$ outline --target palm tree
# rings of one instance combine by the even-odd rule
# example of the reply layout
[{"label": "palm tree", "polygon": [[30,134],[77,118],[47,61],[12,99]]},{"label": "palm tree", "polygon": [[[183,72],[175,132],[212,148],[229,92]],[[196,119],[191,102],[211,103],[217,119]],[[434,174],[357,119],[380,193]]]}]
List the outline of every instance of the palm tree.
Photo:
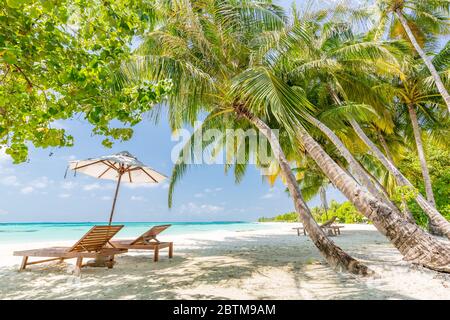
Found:
[{"label": "palm tree", "polygon": [[294,171],[300,174],[301,178],[297,180],[299,184],[300,188],[306,202],[307,201],[312,200],[316,195],[320,195],[321,207],[325,215],[328,211],[327,189],[330,184],[330,182],[322,172],[315,164],[314,162],[310,160],[302,164],[302,167],[297,167]]},{"label": "palm tree", "polygon": [[[310,98],[318,105],[324,103],[322,117],[315,117],[309,114],[304,115],[305,119],[324,133],[333,143],[342,155],[346,159],[359,182],[375,196],[396,210],[395,206],[391,202],[385,193],[369,175],[349,150],[349,144],[345,145],[341,140],[346,139],[349,143],[354,145],[355,139],[348,138],[352,134],[348,131],[342,131],[345,126],[339,126],[342,133],[339,137],[324,123],[320,119],[331,113],[326,111],[329,106],[335,103],[342,106],[338,109],[334,109],[332,115],[337,119],[345,119],[349,115],[365,120],[372,118],[376,115],[367,107],[362,108],[356,104],[348,104],[344,106],[333,88],[334,86],[338,88],[356,92],[356,96],[366,94],[367,88],[358,85],[358,73],[374,72],[374,69],[367,66],[378,64],[380,68],[385,68],[384,64],[379,61],[383,58],[387,61],[393,61],[393,55],[387,50],[395,44],[370,41],[361,41],[361,39],[355,39],[348,24],[329,22],[323,24],[312,15],[312,20],[306,20],[303,16],[295,22],[301,25],[306,23],[309,41],[306,45],[296,41],[294,46],[290,44],[296,39],[290,39],[289,29],[283,30],[276,36],[271,36],[277,41],[273,44],[278,50],[280,55],[287,51],[289,66],[287,73],[288,82],[296,86],[312,86],[311,91],[315,94]],[[383,126],[389,126],[389,118],[383,120]],[[326,96],[332,96],[332,102],[327,100]],[[275,50],[269,46],[265,51]]]},{"label": "palm tree", "polygon": [[[393,154],[390,149],[395,148],[396,152],[395,155],[400,159],[401,152],[399,150],[399,145],[403,146],[404,144],[401,138],[394,132],[387,134],[377,127],[373,126],[371,131],[374,132],[376,139],[384,152],[385,155],[392,164],[396,165],[396,161]],[[401,186],[401,183],[393,177],[394,183],[392,181],[390,172],[386,170],[381,170],[383,171],[384,179],[382,179],[384,182],[383,188],[387,194],[394,195],[396,190],[393,187]],[[408,206],[407,202],[403,193],[402,192],[400,196],[401,200],[401,207],[404,214],[406,218],[413,222],[415,221],[413,216]],[[395,124],[396,131],[399,131],[400,126],[394,117],[396,115],[393,115],[393,120]],[[390,193],[387,192],[387,189],[390,189]]]},{"label": "palm tree", "polygon": [[[278,139],[272,130],[262,119],[275,119],[287,127],[291,115],[289,110],[271,108],[270,104],[249,108],[249,103],[231,96],[232,79],[243,72],[252,63],[250,45],[256,34],[284,26],[286,18],[282,10],[268,1],[207,1],[192,1],[176,2],[166,1],[159,2],[157,7],[162,18],[158,29],[149,33],[138,51],[136,60],[125,66],[124,72],[128,79],[138,79],[142,77],[149,77],[155,80],[162,78],[169,78],[173,80],[172,93],[167,102],[170,122],[173,129],[180,128],[184,122],[193,123],[201,112],[208,113],[208,119],[229,119],[236,120],[245,119],[252,124],[266,137],[270,144],[294,203],[296,209],[311,239],[331,266],[359,274],[366,274],[369,269],[350,256],[332,242],[314,220],[306,204]],[[177,178],[185,169],[184,163],[179,163],[175,166],[171,184],[171,190]],[[301,106],[307,100],[300,97],[296,100]]]},{"label": "palm tree", "polygon": [[[344,252],[326,237],[317,225],[305,203],[280,142],[271,128],[280,128],[286,135],[291,147],[298,148],[300,143],[326,175],[356,206],[396,246],[406,259],[437,270],[449,271],[450,252],[447,248],[414,225],[406,221],[393,209],[360,187],[321,147],[305,129],[301,121],[305,114],[314,112],[314,108],[301,91],[293,89],[277,76],[276,63],[284,58],[280,54],[260,56],[261,46],[254,40],[263,34],[282,29],[287,22],[276,6],[264,2],[235,1],[193,3],[186,1],[180,9],[170,7],[165,24],[157,31],[150,33],[140,52],[142,56],[126,70],[131,76],[150,75],[155,79],[159,77],[170,78],[174,81],[173,94],[169,99],[169,116],[173,127],[177,129],[183,121],[194,121],[200,111],[207,112],[211,118],[222,118],[228,113],[233,115],[233,119],[246,119],[266,137],[278,162],[296,208],[312,240],[330,264],[355,273],[365,273],[367,269]],[[308,36],[302,27],[289,29],[290,39],[306,41]],[[184,166],[176,166],[175,170],[183,171]]]},{"label": "palm tree", "polygon": [[[260,55],[281,55],[286,58],[282,61],[279,72],[284,73],[283,78],[287,78],[287,81],[297,87],[309,87],[310,91],[316,94],[312,98],[316,106],[322,103],[326,104],[325,109],[330,103],[325,97],[331,93],[327,78],[338,80],[350,85],[356,81],[355,76],[347,71],[363,65],[368,65],[374,60],[373,56],[384,57],[387,49],[380,47],[380,43],[367,41],[360,44],[342,42],[348,35],[349,29],[347,25],[327,22],[327,12],[321,12],[315,13],[295,14],[294,23],[282,30],[266,34],[259,40],[262,44],[263,49]],[[330,139],[349,164],[360,183],[378,198],[382,199],[391,205],[385,195],[376,186],[355,158],[341,140],[346,138],[347,131],[338,137],[329,127],[322,122],[320,117],[315,117],[305,112],[304,118],[320,130]],[[362,117],[373,117],[373,113],[368,114],[354,105],[349,105],[341,109],[341,113],[345,114],[350,113],[355,116]],[[291,31],[301,29],[306,35],[306,39],[299,41]],[[335,117],[343,116],[335,113]],[[359,94],[364,94],[360,89]]]},{"label": "palm tree", "polygon": [[[393,175],[399,185],[413,187],[410,183],[369,138],[356,120],[376,120],[378,126],[382,128],[393,128],[392,119],[385,107],[393,97],[393,90],[386,86],[380,86],[381,78],[372,75],[380,74],[391,77],[391,72],[398,69],[398,57],[407,53],[407,49],[399,42],[383,42],[368,40],[354,35],[349,24],[331,21],[322,25],[313,21],[307,45],[290,46],[287,51],[290,56],[290,68],[286,80],[294,86],[301,86],[311,82],[316,89],[319,101],[322,96],[329,96],[337,107],[331,110],[340,118],[347,119],[357,134],[379,160]],[[386,198],[383,192],[376,188],[361,166],[336,135],[322,122],[317,118],[306,114],[305,118],[321,130],[335,145],[357,174],[361,184],[366,187],[372,194],[395,210],[395,206]],[[446,236],[450,238],[450,224],[421,194],[417,194],[416,200],[432,221]],[[368,108],[355,108],[362,103],[375,107],[378,113],[368,112]],[[279,55],[286,51],[285,47],[281,47]],[[381,96],[388,94],[388,98]],[[353,101],[360,102],[356,105]]]},{"label": "palm tree", "polygon": [[[413,185],[398,169],[381,151],[371,140],[357,122],[350,118],[350,122],[355,131],[361,139],[366,144],[376,157],[391,174],[393,174],[396,179],[401,186],[404,186],[415,189]],[[417,203],[424,211],[428,216],[431,222],[435,225],[437,229],[441,232],[448,238],[450,238],[450,223],[418,192],[415,198]]]},{"label": "palm tree", "polygon": [[387,23],[388,17],[392,13],[391,34],[395,35],[400,33],[400,36],[406,36],[396,27],[399,22],[403,28],[404,32],[416,51],[418,53],[434,79],[435,84],[446,104],[450,113],[450,96],[439,74],[431,60],[422,48],[421,43],[423,45],[430,39],[433,34],[447,34],[449,29],[448,16],[450,9],[450,2],[446,0],[379,0],[377,1],[381,14],[380,22],[383,27]]},{"label": "palm tree", "polygon": [[[424,74],[420,64],[414,64],[405,69],[400,78],[396,91],[397,95],[400,99],[402,105],[406,106],[409,116],[415,143],[416,149],[421,167],[425,190],[428,202],[434,207],[436,207],[430,176],[423,146],[421,125],[419,123],[419,117],[422,124],[427,121],[432,121],[436,122],[436,114],[439,118],[440,108],[439,100],[435,97],[440,95],[435,93],[433,89],[428,87],[425,82],[427,75]],[[430,220],[429,227],[430,232],[437,235],[441,234],[436,226]]]},{"label": "palm tree", "polygon": [[[394,246],[403,254],[405,260],[420,264],[436,270],[450,272],[450,250],[415,224],[411,223],[403,218],[399,211],[392,208],[363,188],[335,162],[313,138],[299,121],[293,124],[298,141],[327,177],[355,206],[361,213],[371,220],[376,228],[389,239]],[[268,104],[268,97],[272,97],[270,104],[273,109],[279,109],[287,105],[293,110],[300,106],[296,103],[297,92],[270,73],[272,85],[265,81],[256,81],[262,73],[267,75],[270,71],[260,67],[247,72],[237,77],[234,91],[241,99],[249,104],[249,109]],[[439,252],[439,255],[430,256],[430,252]],[[251,120],[251,115],[242,115]],[[255,71],[259,69],[261,73]]]}]

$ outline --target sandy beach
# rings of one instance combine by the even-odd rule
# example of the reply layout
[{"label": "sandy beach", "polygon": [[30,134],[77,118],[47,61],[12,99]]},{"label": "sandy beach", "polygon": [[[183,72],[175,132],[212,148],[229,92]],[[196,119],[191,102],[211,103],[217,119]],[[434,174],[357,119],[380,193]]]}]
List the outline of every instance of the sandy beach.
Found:
[{"label": "sandy beach", "polygon": [[[152,262],[149,253],[131,252],[117,257],[117,263],[113,269],[99,268],[84,268],[80,278],[71,274],[73,259],[61,264],[51,263],[30,266],[25,272],[17,272],[21,258],[12,256],[12,251],[59,245],[71,246],[72,242],[36,243],[10,245],[0,244],[0,299],[450,299],[450,276],[412,265],[403,261],[401,255],[370,225],[346,225],[341,236],[333,238],[336,243],[356,258],[362,261],[375,271],[375,275],[363,278],[337,272],[328,267],[307,236],[296,236],[291,224],[277,222],[271,230],[217,231],[200,234],[180,235],[169,237],[174,242],[175,256],[169,261],[166,251],[161,253],[161,260],[157,263]],[[161,241],[169,240],[167,236],[160,235]]]}]

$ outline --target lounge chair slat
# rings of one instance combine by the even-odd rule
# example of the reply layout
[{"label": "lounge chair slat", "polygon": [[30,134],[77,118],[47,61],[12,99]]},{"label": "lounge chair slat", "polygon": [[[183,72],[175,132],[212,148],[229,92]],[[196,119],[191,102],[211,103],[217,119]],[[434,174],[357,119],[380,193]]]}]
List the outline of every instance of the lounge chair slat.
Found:
[{"label": "lounge chair slat", "polygon": [[[108,241],[119,231],[123,228],[123,225],[119,225],[115,226],[107,226],[105,230],[105,226],[96,226],[92,227],[90,231],[83,236],[70,250],[77,251],[83,250],[83,247],[86,247],[87,242],[90,238],[92,233],[94,233],[94,234],[99,231],[98,230],[106,231],[107,235],[102,242],[97,245],[99,249],[107,244]],[[92,247],[91,248],[90,246],[89,251],[91,251]]]},{"label": "lounge chair slat", "polygon": [[134,241],[133,244],[141,242],[141,243],[145,243],[144,239],[145,240],[147,238],[151,238],[157,241],[156,236],[171,226],[172,225],[169,224],[165,225],[161,225],[152,227],[152,228],[143,234]]},{"label": "lounge chair slat", "polygon": [[60,259],[58,256],[57,258],[53,258],[42,260],[30,262],[27,262],[26,265],[31,265],[41,263],[53,261],[60,260]]},{"label": "lounge chair slat", "polygon": [[161,242],[155,238],[156,236],[163,231],[172,225],[161,225],[159,226],[155,226],[137,238],[133,240],[114,240],[110,242],[113,246],[117,248],[133,249],[140,250],[154,250],[154,262],[158,261],[159,257],[159,250],[165,248],[169,248],[169,258],[173,258],[173,242]]},{"label": "lounge chair slat", "polygon": [[[19,251],[15,251],[12,255],[19,256],[24,256],[23,260],[19,270],[24,270],[28,264],[29,265],[56,260],[61,260],[73,258],[77,258],[75,273],[78,274],[81,270],[83,258],[96,258],[100,256],[105,257],[109,257],[110,262],[114,260],[114,255],[127,252],[127,249],[123,248],[109,248],[105,247],[112,237],[123,228],[123,225],[117,225],[115,226],[94,226],[78,241],[71,247],[57,247]],[[28,262],[28,257],[50,257],[50,259]],[[111,262],[107,267],[112,267]]]}]

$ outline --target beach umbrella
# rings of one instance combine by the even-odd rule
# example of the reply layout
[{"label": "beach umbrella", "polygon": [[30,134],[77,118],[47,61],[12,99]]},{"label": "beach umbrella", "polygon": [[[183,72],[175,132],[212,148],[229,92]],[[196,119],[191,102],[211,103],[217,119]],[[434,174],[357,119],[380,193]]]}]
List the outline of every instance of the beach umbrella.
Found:
[{"label": "beach umbrella", "polygon": [[132,183],[139,183],[143,184],[150,183],[159,183],[166,179],[166,176],[145,165],[127,151],[123,151],[118,153],[97,158],[91,158],[84,160],[74,160],[69,162],[69,169],[100,179],[105,179],[117,181],[109,221],[109,225],[111,225],[119,189],[121,182]]}]

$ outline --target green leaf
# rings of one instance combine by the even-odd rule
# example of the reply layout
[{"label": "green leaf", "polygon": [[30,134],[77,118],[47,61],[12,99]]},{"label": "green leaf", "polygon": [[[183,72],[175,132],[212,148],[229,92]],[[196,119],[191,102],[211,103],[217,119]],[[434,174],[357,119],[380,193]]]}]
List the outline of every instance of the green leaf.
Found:
[{"label": "green leaf", "polygon": [[112,148],[113,144],[109,139],[105,139],[102,141],[102,145],[106,147],[107,148]]},{"label": "green leaf", "polygon": [[6,0],[7,5],[12,8],[18,8],[27,1],[21,0]]},{"label": "green leaf", "polygon": [[18,62],[17,59],[17,58],[12,51],[6,51],[6,52],[2,57],[5,62],[9,64],[14,64]]}]

